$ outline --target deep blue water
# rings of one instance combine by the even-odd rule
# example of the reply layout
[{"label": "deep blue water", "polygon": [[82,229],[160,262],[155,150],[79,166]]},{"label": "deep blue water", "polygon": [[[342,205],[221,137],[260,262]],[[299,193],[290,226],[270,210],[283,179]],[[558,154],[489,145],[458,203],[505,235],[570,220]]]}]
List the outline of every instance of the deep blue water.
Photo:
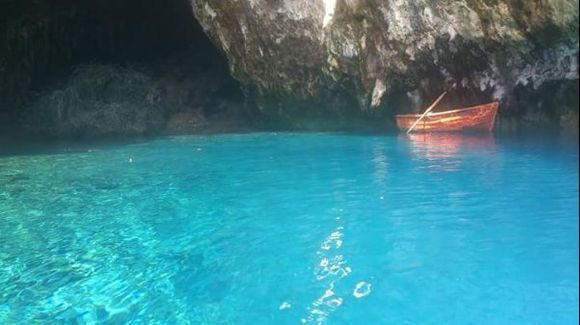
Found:
[{"label": "deep blue water", "polygon": [[346,324],[512,324],[578,324],[578,175],[578,144],[549,138],[466,136],[405,136],[322,134],[267,134],[173,137],[131,144],[66,147],[22,149],[17,154],[0,157],[0,323],[77,322],[200,324],[290,324],[311,323]]}]

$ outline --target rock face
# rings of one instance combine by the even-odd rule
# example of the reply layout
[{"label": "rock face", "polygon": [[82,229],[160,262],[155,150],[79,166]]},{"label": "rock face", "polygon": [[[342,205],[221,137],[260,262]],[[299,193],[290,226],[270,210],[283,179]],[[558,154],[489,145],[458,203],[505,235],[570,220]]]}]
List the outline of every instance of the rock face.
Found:
[{"label": "rock face", "polygon": [[[85,138],[150,135],[164,133],[173,134],[210,131],[206,125],[240,120],[243,110],[238,103],[242,101],[242,94],[225,71],[218,74],[220,68],[210,68],[204,72],[195,66],[188,66],[187,62],[177,59],[162,64],[130,67],[112,65],[94,64],[78,66],[62,85],[46,91],[35,99],[31,105],[23,109],[23,126],[26,134],[33,135],[66,138]],[[206,67],[211,63],[206,62]]]},{"label": "rock face", "polygon": [[328,111],[344,116],[380,111],[392,114],[399,110],[417,110],[445,89],[451,92],[447,105],[497,99],[505,104],[504,115],[523,113],[510,105],[518,88],[522,94],[541,91],[544,84],[578,79],[578,0],[553,0],[537,1],[515,0],[276,0],[191,0],[194,14],[212,40],[227,56],[233,76],[241,82],[263,111],[278,115],[295,114],[312,117],[318,111]]}]

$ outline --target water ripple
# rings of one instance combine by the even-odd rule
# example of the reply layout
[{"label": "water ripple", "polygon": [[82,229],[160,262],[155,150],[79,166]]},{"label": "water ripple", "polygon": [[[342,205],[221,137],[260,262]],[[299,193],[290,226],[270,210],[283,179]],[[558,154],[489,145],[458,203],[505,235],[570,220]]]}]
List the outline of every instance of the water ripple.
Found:
[{"label": "water ripple", "polygon": [[558,141],[447,135],[383,136],[285,133],[165,138],[141,143],[0,157],[0,324],[55,323],[174,323],[178,324],[327,323],[578,323],[578,148]]}]

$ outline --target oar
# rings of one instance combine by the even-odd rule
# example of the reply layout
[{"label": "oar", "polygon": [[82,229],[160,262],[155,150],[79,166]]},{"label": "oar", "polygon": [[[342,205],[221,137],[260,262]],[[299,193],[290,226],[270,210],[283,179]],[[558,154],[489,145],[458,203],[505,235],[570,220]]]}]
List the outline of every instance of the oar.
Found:
[{"label": "oar", "polygon": [[416,120],[412,126],[408,129],[407,134],[409,134],[416,126],[431,110],[435,108],[435,107],[442,99],[446,94],[448,92],[444,91],[446,92],[443,92],[423,114]]}]

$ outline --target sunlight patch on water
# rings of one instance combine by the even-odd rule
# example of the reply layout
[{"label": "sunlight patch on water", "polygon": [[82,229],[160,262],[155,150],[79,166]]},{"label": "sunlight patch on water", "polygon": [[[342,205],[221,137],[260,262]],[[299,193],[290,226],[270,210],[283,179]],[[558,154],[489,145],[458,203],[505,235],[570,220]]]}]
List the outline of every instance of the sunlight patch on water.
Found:
[{"label": "sunlight patch on water", "polygon": [[340,250],[343,244],[343,226],[337,226],[335,230],[324,239],[317,254],[319,262],[315,272],[316,280],[327,285],[324,293],[315,300],[308,309],[308,316],[302,319],[302,323],[311,323],[322,324],[332,312],[338,308],[343,302],[343,298],[335,293],[335,287],[339,284],[341,279],[348,276],[352,271],[351,267],[347,265],[347,261],[341,253],[340,255]]},{"label": "sunlight patch on water", "polygon": [[352,293],[355,298],[361,298],[367,296],[371,291],[371,284],[364,281],[360,281],[362,282],[357,283]]}]

